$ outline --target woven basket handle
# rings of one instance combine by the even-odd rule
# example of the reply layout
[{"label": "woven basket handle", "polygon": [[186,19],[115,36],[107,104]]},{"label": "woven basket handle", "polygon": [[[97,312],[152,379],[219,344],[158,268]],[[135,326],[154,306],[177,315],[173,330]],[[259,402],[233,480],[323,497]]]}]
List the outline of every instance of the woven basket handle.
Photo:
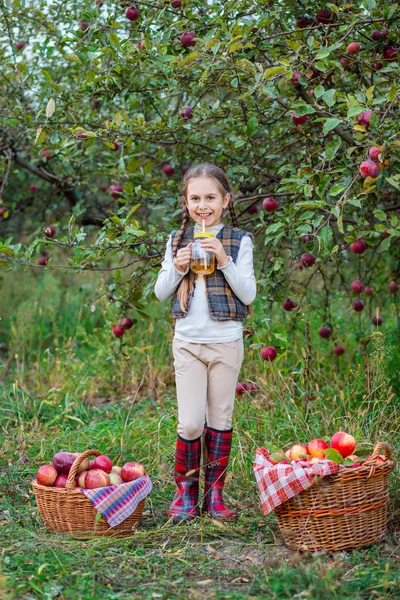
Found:
[{"label": "woven basket handle", "polygon": [[386,460],[390,460],[392,457],[392,452],[391,448],[387,443],[383,442],[378,442],[376,445],[374,450],[372,454],[368,460],[363,463],[366,465],[375,464],[379,455],[383,454]]},{"label": "woven basket handle", "polygon": [[96,456],[100,456],[102,453],[97,450],[92,450],[90,449],[80,454],[80,456],[76,458],[71,467],[69,472],[67,481],[65,487],[67,489],[74,489],[76,486],[75,478],[79,467],[83,460],[88,457],[92,455]]}]

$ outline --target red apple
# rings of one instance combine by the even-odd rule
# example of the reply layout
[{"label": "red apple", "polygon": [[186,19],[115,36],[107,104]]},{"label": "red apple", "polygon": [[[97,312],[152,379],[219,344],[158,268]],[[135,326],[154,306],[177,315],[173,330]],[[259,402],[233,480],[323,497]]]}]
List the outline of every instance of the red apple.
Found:
[{"label": "red apple", "polygon": [[184,119],[192,119],[193,115],[193,109],[189,106],[183,106],[179,113],[180,117]]},{"label": "red apple", "polygon": [[342,57],[339,61],[341,65],[345,68],[346,67],[350,64],[350,60],[348,58],[344,57]]},{"label": "red apple", "polygon": [[248,391],[248,387],[247,383],[238,383],[236,386],[235,391],[236,395],[241,395],[245,392]]},{"label": "red apple", "polygon": [[249,327],[243,330],[243,336],[247,339],[251,338],[255,334],[255,330],[254,327]]},{"label": "red apple", "polygon": [[315,255],[308,253],[303,253],[300,258],[301,262],[305,267],[309,267],[313,266],[316,261],[316,259]]},{"label": "red apple", "polygon": [[378,41],[381,37],[381,31],[379,30],[373,30],[371,34],[371,39],[375,41]]},{"label": "red apple", "polygon": [[182,0],[172,0],[171,2],[171,6],[174,8],[180,8],[182,3]]},{"label": "red apple", "polygon": [[121,320],[120,324],[124,329],[128,329],[132,328],[133,324],[133,320],[127,317],[123,317]]},{"label": "red apple", "polygon": [[307,459],[309,454],[307,445],[300,444],[294,444],[289,450],[289,456],[290,460]]},{"label": "red apple", "polygon": [[333,19],[333,14],[330,10],[326,8],[321,10],[316,13],[315,17],[318,23],[322,24],[326,24],[330,23]]},{"label": "red apple", "polygon": [[46,266],[48,261],[48,259],[44,257],[40,257],[38,261],[38,265],[42,266]]},{"label": "red apple", "polygon": [[247,211],[250,214],[257,214],[259,212],[259,208],[258,204],[254,204],[250,206]]},{"label": "red apple", "polygon": [[324,450],[329,447],[328,446],[328,445],[324,440],[320,439],[312,439],[308,444],[308,454],[310,454],[312,458],[313,457],[323,458],[325,455]]},{"label": "red apple", "polygon": [[350,53],[355,54],[359,52],[360,52],[361,48],[360,44],[356,42],[352,42],[348,44],[347,48],[347,52]]},{"label": "red apple", "polygon": [[291,116],[291,118],[292,122],[296,125],[300,125],[305,123],[307,120],[308,119],[308,115],[305,115],[297,116],[294,111]]},{"label": "red apple", "polygon": [[83,31],[83,32],[87,31],[89,27],[89,23],[84,21],[79,21],[78,24],[79,29]]},{"label": "red apple", "polygon": [[271,212],[275,211],[278,207],[279,206],[277,201],[273,198],[265,198],[262,203],[262,208],[266,211]]},{"label": "red apple", "polygon": [[263,347],[261,350],[261,357],[263,360],[267,360],[271,362],[274,361],[277,355],[277,351],[275,347]]},{"label": "red apple", "polygon": [[322,326],[319,330],[319,334],[321,338],[327,339],[331,337],[332,333],[332,329],[326,326]]},{"label": "red apple", "polygon": [[52,464],[48,465],[42,465],[38,470],[36,477],[37,482],[41,485],[49,486],[53,486],[58,476],[58,472]]},{"label": "red apple", "polygon": [[44,149],[41,153],[41,155],[44,159],[45,157],[47,161],[51,160],[53,157],[50,150],[46,149]]},{"label": "red apple", "polygon": [[398,52],[396,48],[391,47],[387,47],[386,49],[385,47],[383,54],[383,58],[388,61],[393,61],[397,60],[397,54]]},{"label": "red apple", "polygon": [[121,197],[122,195],[123,190],[123,186],[117,185],[113,185],[109,186],[109,193],[112,197],[117,199]]},{"label": "red apple", "polygon": [[359,171],[362,177],[365,178],[368,176],[372,178],[375,178],[379,176],[380,170],[378,164],[372,160],[369,159],[364,161],[360,164]]},{"label": "red apple", "polygon": [[71,467],[76,458],[75,454],[63,451],[60,451],[54,455],[52,462],[53,466],[55,467],[59,474],[68,474]]},{"label": "red apple", "polygon": [[364,305],[363,301],[359,300],[355,300],[352,305],[354,310],[357,312],[362,312],[364,309]]},{"label": "red apple", "polygon": [[137,47],[138,49],[142,51],[146,49],[145,44],[143,40],[142,40],[138,42]]},{"label": "red apple", "polygon": [[108,474],[104,471],[100,469],[95,469],[87,472],[85,479],[85,488],[91,489],[108,486],[110,485],[110,478]]},{"label": "red apple", "polygon": [[356,240],[350,244],[350,249],[353,253],[360,254],[364,253],[368,246],[364,239],[358,239]]},{"label": "red apple", "polygon": [[364,287],[363,283],[359,280],[354,280],[351,285],[351,288],[354,293],[359,294],[363,291]]},{"label": "red apple", "polygon": [[140,13],[138,9],[134,7],[128,7],[125,12],[125,17],[131,21],[137,21],[140,15]]},{"label": "red apple", "polygon": [[124,327],[121,325],[117,325],[113,327],[112,332],[115,337],[119,337],[118,338],[123,336],[125,331]]},{"label": "red apple", "polygon": [[332,437],[330,441],[330,447],[336,449],[344,458],[353,454],[354,450],[356,446],[356,442],[355,438],[351,435],[340,431],[335,433]]},{"label": "red apple", "polygon": [[335,355],[340,356],[344,354],[345,352],[345,348],[342,346],[336,346],[333,351]]},{"label": "red apple", "polygon": [[368,296],[369,296],[373,295],[374,291],[374,289],[375,288],[371,287],[368,286],[364,288],[364,294]]},{"label": "red apple", "polygon": [[296,304],[290,299],[286,299],[282,304],[283,309],[287,311],[292,311],[295,307],[296,309]]},{"label": "red apple", "polygon": [[15,45],[16,50],[21,50],[26,46],[26,42],[17,42]]},{"label": "red apple", "polygon": [[38,190],[38,186],[34,184],[31,184],[29,187],[29,189],[33,192],[39,191]]},{"label": "red apple", "polygon": [[53,238],[56,232],[56,230],[54,226],[46,226],[43,231],[44,235],[48,238]]},{"label": "red apple", "polygon": [[[86,457],[80,464],[77,470],[77,474],[79,474],[90,469],[90,461],[88,457]],[[80,456],[82,454],[80,453],[73,453],[75,457],[76,458]]]},{"label": "red apple", "polygon": [[165,164],[163,167],[163,172],[168,176],[172,176],[174,172],[174,168],[170,165],[169,164]]},{"label": "red apple", "polygon": [[388,286],[388,288],[391,293],[395,293],[397,292],[399,288],[398,284],[394,281],[391,281]]},{"label": "red apple", "polygon": [[374,146],[373,146],[369,148],[368,154],[371,160],[376,161],[380,160],[379,159],[379,155],[380,155],[382,151],[380,147]]},{"label": "red apple", "polygon": [[296,26],[301,29],[303,29],[309,26],[312,22],[312,21],[309,17],[305,16],[301,16],[296,19]]},{"label": "red apple", "polygon": [[290,80],[293,85],[295,86],[299,86],[299,77],[303,76],[302,75],[302,73],[298,71],[294,71],[293,75]]},{"label": "red apple", "polygon": [[85,481],[86,475],[88,472],[88,470],[85,470],[80,473],[79,474],[76,479],[77,485],[77,487],[84,488],[85,488]]},{"label": "red apple", "polygon": [[123,483],[121,476],[114,472],[111,472],[109,476],[110,481],[110,485],[119,485]]},{"label": "red apple", "polygon": [[122,468],[121,475],[122,480],[125,482],[133,481],[145,475],[146,473],[145,469],[141,463],[135,462],[126,462]]},{"label": "red apple", "polygon": [[378,326],[382,325],[383,321],[383,318],[381,317],[374,316],[372,320],[373,325]]},{"label": "red apple", "polygon": [[54,484],[54,487],[61,488],[65,488],[65,487],[68,477],[66,474],[61,474],[57,476],[57,477]]},{"label": "red apple", "polygon": [[112,469],[112,462],[110,458],[105,455],[101,455],[96,457],[95,458],[91,463],[90,466],[90,470],[101,470],[107,473],[110,473]]},{"label": "red apple", "polygon": [[195,32],[186,32],[181,35],[180,40],[181,45],[185,47],[195,46],[196,42],[195,39],[196,35]]},{"label": "red apple", "polygon": [[381,61],[378,61],[374,63],[373,67],[375,70],[379,70],[383,68],[384,65],[383,64]]},{"label": "red apple", "polygon": [[362,112],[358,117],[357,121],[358,125],[362,126],[367,130],[369,129],[370,123],[370,118],[372,117],[372,113],[368,112]]}]

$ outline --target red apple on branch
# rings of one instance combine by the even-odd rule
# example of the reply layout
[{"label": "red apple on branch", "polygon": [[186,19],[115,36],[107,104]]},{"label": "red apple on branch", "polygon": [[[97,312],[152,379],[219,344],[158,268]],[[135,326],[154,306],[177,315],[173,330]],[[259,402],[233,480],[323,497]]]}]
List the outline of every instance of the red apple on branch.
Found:
[{"label": "red apple on branch", "polygon": [[277,356],[277,352],[276,348],[271,346],[272,347],[265,347],[261,349],[261,357],[263,360],[267,360],[271,362],[273,362]]}]

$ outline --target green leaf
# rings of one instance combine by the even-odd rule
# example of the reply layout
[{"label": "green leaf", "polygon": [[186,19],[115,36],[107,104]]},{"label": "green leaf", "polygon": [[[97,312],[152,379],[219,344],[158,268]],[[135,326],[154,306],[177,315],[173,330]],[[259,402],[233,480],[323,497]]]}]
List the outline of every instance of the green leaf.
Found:
[{"label": "green leaf", "polygon": [[334,462],[337,464],[342,464],[343,462],[343,457],[336,449],[332,448],[328,448],[324,450],[325,456],[325,458]]},{"label": "green leaf", "polygon": [[399,176],[395,175],[397,176],[385,178],[387,183],[388,183],[397,189],[400,190],[400,181],[396,178]]},{"label": "green leaf", "polygon": [[341,146],[342,144],[342,138],[338,138],[333,140],[327,145],[325,149],[325,153],[327,160],[331,161],[335,157],[337,152]]},{"label": "green leaf", "polygon": [[248,120],[247,127],[247,132],[250,137],[252,135],[257,131],[258,127],[258,121],[256,117],[254,116],[253,116]]},{"label": "green leaf", "polygon": [[83,64],[80,58],[75,54],[71,53],[66,55],[67,59],[71,61],[71,62],[75,62],[81,65],[83,65]]},{"label": "green leaf", "polygon": [[322,95],[322,100],[330,107],[334,105],[336,101],[336,91],[335,89],[331,89],[327,91]]},{"label": "green leaf", "polygon": [[276,66],[278,67],[273,67],[266,70],[264,74],[264,80],[268,81],[270,79],[275,76],[285,72],[286,71],[286,67],[280,66]]},{"label": "green leaf", "polygon": [[335,196],[339,194],[345,190],[346,188],[346,186],[340,185],[334,185],[329,192],[330,197],[331,196]]},{"label": "green leaf", "polygon": [[326,135],[336,127],[342,122],[340,119],[334,118],[329,118],[325,121],[324,125],[323,130],[324,135]]},{"label": "green leaf", "polygon": [[112,45],[116,47],[119,47],[120,45],[120,41],[118,37],[115,33],[114,31],[111,31],[109,35],[109,39]]},{"label": "green leaf", "polygon": [[387,215],[384,211],[377,209],[375,210],[374,211],[374,215],[378,220],[382,221],[386,221],[387,219]]}]

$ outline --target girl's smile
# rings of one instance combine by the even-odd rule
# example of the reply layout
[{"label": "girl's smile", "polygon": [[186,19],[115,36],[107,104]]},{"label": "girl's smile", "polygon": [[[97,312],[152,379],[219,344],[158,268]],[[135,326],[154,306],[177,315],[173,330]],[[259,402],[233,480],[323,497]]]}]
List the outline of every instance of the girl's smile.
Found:
[{"label": "girl's smile", "polygon": [[197,223],[201,225],[205,221],[207,228],[220,223],[223,210],[228,206],[230,198],[229,194],[223,197],[215,180],[210,177],[197,177],[189,180],[187,188],[187,207],[191,218]]}]

